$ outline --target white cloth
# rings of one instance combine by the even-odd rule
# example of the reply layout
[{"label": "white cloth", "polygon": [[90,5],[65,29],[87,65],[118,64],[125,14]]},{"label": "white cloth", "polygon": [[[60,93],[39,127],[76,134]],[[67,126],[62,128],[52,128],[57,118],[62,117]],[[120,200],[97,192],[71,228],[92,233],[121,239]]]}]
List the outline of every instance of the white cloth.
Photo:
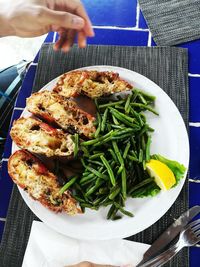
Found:
[{"label": "white cloth", "polygon": [[101,264],[110,264],[120,266],[130,264],[134,266],[141,260],[144,253],[149,247],[149,245],[119,239],[102,241],[83,241],[70,238],[60,234],[51,229],[41,222],[33,221],[32,227],[27,247],[24,258],[22,267],[61,267],[78,263],[82,261],[89,261]]}]

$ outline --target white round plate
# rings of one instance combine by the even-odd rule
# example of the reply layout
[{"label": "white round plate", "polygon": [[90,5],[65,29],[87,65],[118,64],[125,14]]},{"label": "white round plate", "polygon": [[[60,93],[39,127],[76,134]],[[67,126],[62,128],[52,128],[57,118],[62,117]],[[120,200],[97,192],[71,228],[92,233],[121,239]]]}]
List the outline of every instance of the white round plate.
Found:
[{"label": "white round plate", "polygon": [[[109,208],[102,208],[98,211],[87,209],[84,215],[69,216],[63,213],[59,214],[54,213],[41,205],[39,202],[33,200],[26,192],[19,188],[21,194],[26,203],[33,212],[39,218],[50,227],[56,231],[68,236],[79,239],[94,240],[101,240],[128,237],[146,229],[162,217],[172,205],[178,196],[184,184],[186,177],[186,173],[184,177],[176,187],[166,192],[160,192],[157,196],[144,198],[128,199],[126,203],[126,209],[134,213],[135,217],[131,218],[124,216],[121,220],[113,221],[105,219]],[[156,103],[155,108],[159,113],[159,117],[149,112],[147,114],[148,122],[155,131],[152,135],[151,154],[158,153],[166,157],[177,161],[183,164],[187,169],[189,162],[189,144],[187,132],[182,118],[178,110],[175,105],[165,92],[157,85],[147,78],[135,72],[122,68],[110,66],[90,66],[81,69],[104,71],[113,71],[119,73],[120,77],[126,80],[137,88],[156,96]],[[55,84],[58,78],[56,78],[41,89],[51,90]],[[30,116],[30,113],[25,109],[21,116]],[[13,142],[13,152],[18,149]]]}]

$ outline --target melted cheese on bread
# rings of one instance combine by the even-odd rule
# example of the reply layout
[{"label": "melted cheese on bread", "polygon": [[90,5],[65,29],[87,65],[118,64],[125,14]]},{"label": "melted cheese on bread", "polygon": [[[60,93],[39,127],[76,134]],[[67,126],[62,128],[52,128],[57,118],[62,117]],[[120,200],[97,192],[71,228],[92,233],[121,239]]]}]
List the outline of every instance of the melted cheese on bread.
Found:
[{"label": "melted cheese on bread", "polygon": [[61,212],[63,211],[69,214],[76,214],[81,212],[77,205],[76,201],[74,200],[69,191],[68,191],[61,195],[59,191],[62,187],[59,185],[57,177],[46,168],[41,161],[39,161],[36,157],[25,151],[21,150],[16,152],[9,158],[8,165],[8,170],[9,174],[15,183],[25,190],[32,198],[39,201],[43,205],[55,212]]},{"label": "melted cheese on bread", "polygon": [[64,133],[63,130],[55,129],[44,123],[36,119],[29,117],[31,118],[21,118],[15,121],[14,121],[10,134],[14,142],[21,148],[26,149],[32,153],[35,153],[47,156],[48,157],[52,157],[56,156],[63,157],[72,157],[73,155],[75,143],[72,139],[72,135]]},{"label": "melted cheese on bread", "polygon": [[124,80],[120,78],[118,73],[111,72],[107,71],[102,72],[96,71],[90,71],[85,70],[81,71],[74,71],[67,73],[63,74],[59,79],[53,91],[63,96],[68,97],[73,97],[82,94],[86,95],[91,98],[96,98],[107,95],[132,89],[134,87]]},{"label": "melted cheese on bread", "polygon": [[78,108],[77,104],[71,100],[69,100],[52,92],[48,91],[42,91],[37,93],[32,94],[27,100],[27,109],[36,116],[37,116],[50,123],[54,123],[63,129],[70,132],[72,134],[76,132],[81,135],[83,135],[87,137],[91,137],[96,130],[95,126],[93,124],[95,118],[86,112]]}]

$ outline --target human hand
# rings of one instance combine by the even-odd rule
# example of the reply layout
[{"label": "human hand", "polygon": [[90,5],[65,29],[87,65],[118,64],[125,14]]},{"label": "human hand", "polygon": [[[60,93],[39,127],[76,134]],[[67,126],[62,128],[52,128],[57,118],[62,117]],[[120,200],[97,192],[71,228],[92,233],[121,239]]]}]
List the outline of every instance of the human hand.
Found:
[{"label": "human hand", "polygon": [[21,37],[32,37],[42,35],[50,31],[58,31],[59,35],[60,35],[59,39],[55,45],[55,49],[62,48],[66,53],[70,48],[74,42],[75,35],[78,34],[78,43],[79,47],[86,47],[86,38],[94,36],[94,34],[90,20],[80,0],[17,0],[13,1],[9,0],[4,3],[0,2],[1,9],[1,13],[6,19],[5,21],[8,25],[6,25],[7,29],[9,25],[8,36],[9,35],[15,35]]}]

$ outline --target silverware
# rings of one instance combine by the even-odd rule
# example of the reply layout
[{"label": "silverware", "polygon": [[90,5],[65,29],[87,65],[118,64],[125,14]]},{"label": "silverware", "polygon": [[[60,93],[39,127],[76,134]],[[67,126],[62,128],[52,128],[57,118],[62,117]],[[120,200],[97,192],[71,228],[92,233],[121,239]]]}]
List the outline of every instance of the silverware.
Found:
[{"label": "silverware", "polygon": [[138,267],[142,265],[145,262],[149,260],[155,256],[165,247],[177,236],[192,219],[199,213],[200,213],[200,206],[194,206],[184,213],[170,226],[169,226],[151,246],[145,253],[142,260],[137,266]]},{"label": "silverware", "polygon": [[200,219],[197,220],[189,224],[185,229],[181,231],[178,241],[168,249],[164,252],[152,259],[148,261],[141,265],[139,266],[144,267],[159,267],[166,263],[167,262],[172,258],[184,247],[188,247],[193,246],[199,242],[200,242]]}]

